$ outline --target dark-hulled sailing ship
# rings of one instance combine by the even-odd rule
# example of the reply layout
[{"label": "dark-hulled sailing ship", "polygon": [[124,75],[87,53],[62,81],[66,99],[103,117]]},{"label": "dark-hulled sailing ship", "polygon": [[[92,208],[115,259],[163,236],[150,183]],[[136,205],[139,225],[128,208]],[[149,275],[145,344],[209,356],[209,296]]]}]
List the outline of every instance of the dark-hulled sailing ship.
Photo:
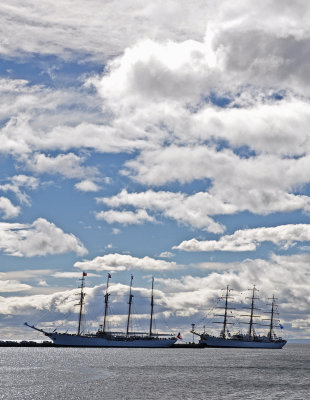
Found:
[{"label": "dark-hulled sailing ship", "polygon": [[271,297],[270,312],[270,318],[265,319],[269,321],[269,327],[267,335],[257,335],[254,328],[255,323],[254,320],[258,316],[254,314],[256,309],[255,304],[256,297],[254,296],[257,289],[253,286],[251,299],[250,314],[246,315],[241,315],[249,317],[249,322],[245,323],[250,325],[246,334],[239,333],[231,335],[228,329],[228,325],[232,324],[229,320],[230,317],[234,317],[228,312],[234,308],[231,308],[228,303],[230,289],[227,285],[225,299],[224,314],[218,316],[223,316],[222,329],[219,336],[215,336],[205,333],[199,333],[194,330],[194,325],[191,332],[199,336],[200,338],[199,343],[205,347],[226,348],[254,348],[277,349],[281,349],[286,343],[287,341],[276,335],[275,330],[276,327],[281,327],[277,318],[278,314],[277,310],[277,306],[274,295]]}]

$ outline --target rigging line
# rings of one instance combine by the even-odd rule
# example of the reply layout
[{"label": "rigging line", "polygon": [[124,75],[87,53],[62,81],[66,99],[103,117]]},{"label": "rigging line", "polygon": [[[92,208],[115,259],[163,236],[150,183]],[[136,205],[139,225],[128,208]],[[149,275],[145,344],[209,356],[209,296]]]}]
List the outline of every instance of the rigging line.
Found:
[{"label": "rigging line", "polygon": [[163,321],[163,325],[172,333],[173,333],[173,329],[171,329],[171,328],[168,324],[167,320],[162,314],[160,319]]},{"label": "rigging line", "polygon": [[[41,313],[41,314],[37,320],[36,319],[35,325],[37,325],[46,315],[51,313],[51,310],[49,309]],[[65,297],[58,305],[59,306],[63,304],[68,298],[70,298],[71,295],[69,295]],[[73,300],[72,301],[73,303]]]},{"label": "rigging line", "polygon": [[[212,313],[219,303],[221,301],[222,297],[218,297],[216,301],[212,306],[207,312],[204,317],[203,317],[195,323],[198,325],[203,322],[207,320],[208,316]],[[213,318],[215,317],[211,318],[210,322],[215,319]]]}]

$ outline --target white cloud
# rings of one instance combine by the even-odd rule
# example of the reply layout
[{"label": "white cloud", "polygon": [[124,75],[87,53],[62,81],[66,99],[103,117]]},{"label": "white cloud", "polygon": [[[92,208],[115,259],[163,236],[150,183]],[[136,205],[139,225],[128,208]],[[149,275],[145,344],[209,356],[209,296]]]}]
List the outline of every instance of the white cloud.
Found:
[{"label": "white cloud", "polygon": [[[114,0],[104,3],[99,0],[91,0],[86,3],[81,0],[64,0],[61,5],[50,0],[45,0],[41,3],[31,0],[26,4],[17,0],[12,5],[2,4],[0,8],[0,26],[6,26],[6,30],[1,35],[4,39],[1,43],[0,50],[4,55],[26,53],[54,54],[67,58],[71,56],[85,54],[92,58],[102,59],[119,53],[130,44],[135,43],[138,38],[146,36],[162,40],[171,39],[181,39],[189,35],[193,37],[203,35],[205,28],[205,19],[206,1],[195,0],[190,4],[184,0],[161,0],[151,4],[141,0],[123,1],[121,9],[118,2]],[[121,25],[123,29],[119,29]]]},{"label": "white cloud", "polygon": [[[55,278],[66,278],[70,279],[75,278],[81,278],[81,273],[79,272],[67,272],[63,271],[65,272],[56,272],[51,275]],[[93,273],[88,273],[87,276],[90,277],[98,277],[98,275]]]},{"label": "white cloud", "polygon": [[132,171],[134,179],[143,184],[161,185],[170,183],[176,180],[182,183],[190,182],[196,180],[209,179],[211,186],[209,190],[210,199],[212,198],[218,209],[222,208],[224,214],[247,210],[259,214],[268,214],[274,212],[288,212],[300,209],[309,210],[309,196],[294,194],[297,189],[308,183],[309,179],[306,173],[310,160],[309,154],[299,158],[280,158],[275,155],[263,155],[244,158],[239,156],[229,149],[218,151],[213,147],[205,146],[171,146],[161,149],[144,152],[134,160],[127,162],[127,166]]},{"label": "white cloud", "polygon": [[231,235],[222,236],[219,240],[211,240],[201,241],[194,239],[184,241],[177,246],[172,247],[175,249],[192,252],[199,251],[231,251],[235,252],[254,251],[263,242],[269,241],[276,245],[285,249],[294,246],[298,242],[306,242],[310,241],[310,225],[304,224],[290,224],[273,227],[263,227],[251,229],[238,230]]},{"label": "white cloud", "polygon": [[175,256],[175,254],[171,252],[167,251],[161,253],[160,252],[159,257],[164,258],[171,258]]},{"label": "white cloud", "polygon": [[0,152],[18,157],[22,163],[24,156],[27,160],[33,152],[52,151],[67,151],[73,148],[88,147],[88,138],[90,147],[100,144],[100,135],[104,129],[96,124],[102,124],[103,117],[97,106],[97,97],[95,93],[90,93],[88,89],[79,86],[60,89],[54,89],[41,85],[31,85],[27,80],[5,79],[0,79],[0,94],[3,101],[0,106],[0,117],[3,122],[1,129],[1,145]]},{"label": "white cloud", "polygon": [[38,269],[34,270],[24,269],[25,270],[8,271],[4,272],[0,272],[0,279],[19,280],[29,280],[38,279],[47,275],[51,275],[52,271],[51,269]]},{"label": "white cloud", "polygon": [[100,190],[100,188],[96,183],[89,179],[86,179],[82,181],[76,184],[75,183],[75,188],[79,190],[79,191],[88,192],[96,192]]},{"label": "white cloud", "polygon": [[40,256],[50,254],[61,254],[73,251],[80,255],[86,254],[87,251],[83,244],[72,234],[65,233],[59,228],[52,223],[40,217],[31,224],[7,223],[0,223],[0,230],[1,234],[0,239],[0,249],[11,256],[24,257]]},{"label": "white cloud", "polygon": [[13,218],[19,215],[20,211],[20,207],[16,206],[14,206],[10,200],[8,198],[1,196],[0,199],[0,212],[3,214],[4,218],[10,219],[8,218]]},{"label": "white cloud", "polygon": [[23,193],[22,189],[34,190],[38,188],[39,183],[38,179],[34,177],[21,174],[20,175],[16,175],[11,177],[8,179],[8,183],[1,185],[0,186],[0,190],[6,192],[10,191],[13,192],[21,203],[30,204],[29,196],[24,192]]},{"label": "white cloud", "polygon": [[[141,208],[149,210],[153,212],[161,212],[165,217],[170,218],[187,225],[217,233],[223,232],[224,228],[221,224],[216,223],[209,215],[218,214],[230,214],[236,210],[233,206],[219,202],[207,193],[199,193],[189,196],[181,193],[177,193],[161,191],[156,192],[151,190],[145,192],[135,193],[129,193],[124,188],[120,193],[112,197],[98,198],[96,202],[105,204],[112,207],[118,207],[126,205],[138,208],[138,213]],[[97,217],[104,215],[110,216],[128,214],[134,216],[132,212],[110,210],[98,213]],[[126,218],[117,220],[122,223],[126,223]],[[140,220],[143,221],[142,217]]]},{"label": "white cloud", "polygon": [[5,293],[19,292],[28,291],[32,288],[30,285],[21,283],[21,282],[14,280],[0,280],[0,292]]},{"label": "white cloud", "polygon": [[45,281],[47,280],[39,280],[38,282],[38,286],[47,287],[49,286],[47,282]]},{"label": "white cloud", "polygon": [[64,154],[58,154],[55,158],[44,154],[39,154],[35,153],[31,158],[26,161],[27,168],[31,170],[41,174],[45,173],[52,174],[60,174],[68,178],[78,178],[97,175],[99,173],[95,167],[84,166],[80,165],[85,161],[85,158],[72,153]]},{"label": "white cloud", "polygon": [[75,297],[76,290],[67,290],[69,291],[58,292],[50,294],[38,295],[34,295],[19,297],[7,297],[9,298],[0,297],[0,301],[2,308],[1,313],[6,314],[19,314],[30,315],[35,313],[35,311],[50,310],[52,315],[52,311],[56,310],[60,312],[66,312],[74,310],[74,301],[76,301],[76,295]]},{"label": "white cloud", "polygon": [[114,210],[102,211],[96,214],[96,218],[100,220],[104,220],[110,224],[117,223],[126,225],[131,224],[141,224],[147,222],[153,222],[156,220],[143,209],[139,209],[135,212],[129,211],[116,211]]},{"label": "white cloud", "polygon": [[73,265],[76,267],[83,270],[110,271],[110,272],[117,271],[132,270],[136,269],[161,271],[164,270],[169,270],[176,269],[180,267],[174,262],[169,262],[162,260],[154,259],[150,257],[146,256],[142,258],[139,258],[128,255],[116,254],[108,254],[104,256],[99,256],[91,260],[86,260],[81,262],[77,262]]}]

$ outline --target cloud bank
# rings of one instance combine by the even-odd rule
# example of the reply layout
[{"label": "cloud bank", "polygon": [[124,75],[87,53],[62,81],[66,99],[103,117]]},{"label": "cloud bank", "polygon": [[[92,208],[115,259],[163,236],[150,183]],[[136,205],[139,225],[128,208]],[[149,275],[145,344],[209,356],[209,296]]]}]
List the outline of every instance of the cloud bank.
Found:
[{"label": "cloud bank", "polygon": [[310,225],[304,224],[288,225],[282,225],[274,227],[263,227],[252,229],[239,230],[230,235],[223,236],[218,240],[213,240],[201,241],[194,239],[184,241],[178,245],[173,247],[175,249],[191,252],[202,251],[230,251],[234,252],[255,251],[260,244],[264,242],[271,242],[277,246],[286,249],[293,246],[298,242],[310,242]]}]

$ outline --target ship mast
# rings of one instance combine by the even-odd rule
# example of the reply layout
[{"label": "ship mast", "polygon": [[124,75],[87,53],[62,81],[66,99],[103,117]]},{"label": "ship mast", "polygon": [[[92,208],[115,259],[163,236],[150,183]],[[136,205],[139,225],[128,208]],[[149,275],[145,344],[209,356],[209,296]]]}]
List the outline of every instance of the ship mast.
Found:
[{"label": "ship mast", "polygon": [[264,320],[270,321],[268,326],[269,326],[269,330],[268,335],[267,334],[269,340],[272,340],[273,338],[274,333],[273,330],[275,326],[275,315],[279,315],[278,311],[277,313],[277,308],[276,299],[274,295],[273,294],[272,298],[268,298],[273,301],[269,305],[271,306],[271,310],[266,312],[264,312],[270,314],[270,318]]},{"label": "ship mast", "polygon": [[106,290],[105,295],[105,303],[104,320],[103,327],[102,329],[103,333],[105,332],[106,328],[106,323],[108,312],[108,303],[110,294],[108,292],[109,284],[109,280],[111,277],[110,273],[108,273],[107,280]]},{"label": "ship mast", "polygon": [[271,311],[270,321],[269,332],[268,337],[270,341],[272,338],[273,328],[274,312],[275,303],[275,299],[274,295],[272,296]]},{"label": "ship mast", "polygon": [[253,334],[253,323],[254,325],[253,318],[255,317],[254,312],[255,307],[254,306],[255,294],[256,288],[254,284],[252,291],[251,304],[250,320],[249,323],[248,337],[251,338]]},{"label": "ship mast", "polygon": [[132,291],[132,287],[133,275],[131,275],[130,288],[129,296],[129,300],[128,305],[129,303],[128,314],[127,325],[126,332],[126,336],[128,339],[129,333],[130,317],[131,313],[132,299],[133,298]]},{"label": "ship mast", "polygon": [[[228,284],[226,288],[225,301],[225,306],[223,307],[216,307],[219,308],[224,308],[224,315],[220,314],[215,314],[215,316],[220,316],[224,317],[223,324],[223,328],[221,334],[220,332],[220,336],[224,339],[226,338],[227,326],[229,324],[233,324],[227,321],[229,317],[233,317],[232,315],[228,315],[228,310],[234,309],[228,307],[228,298],[230,297],[229,294],[230,290]],[[220,322],[213,322],[216,323],[222,323]]]},{"label": "ship mast", "polygon": [[245,308],[250,309],[250,314],[242,315],[240,316],[245,316],[250,317],[250,318],[249,322],[240,322],[249,325],[248,333],[247,333],[249,340],[252,340],[254,337],[255,332],[254,331],[253,325],[258,323],[254,322],[254,318],[259,317],[261,316],[259,315],[254,315],[254,310],[259,310],[259,309],[255,307],[255,300],[259,298],[256,298],[255,296],[255,292],[259,290],[257,289],[256,289],[255,285],[253,285],[252,294],[251,298],[250,296],[251,302],[251,307],[242,307]]},{"label": "ship mast", "polygon": [[222,336],[225,340],[226,334],[227,318],[227,312],[228,300],[229,286],[227,285],[225,300],[225,308],[224,315],[223,328],[223,332]]},{"label": "ship mast", "polygon": [[254,284],[253,289],[251,303],[251,310],[250,317],[249,328],[248,335],[250,339],[252,337],[253,327],[253,323],[254,307],[255,290],[255,286]]},{"label": "ship mast", "polygon": [[80,307],[79,314],[79,318],[77,335],[80,335],[81,333],[81,326],[83,310],[85,295],[84,291],[85,283],[85,276],[87,276],[87,273],[83,272],[82,275],[80,288],[81,289],[80,294],[80,300],[78,304]]},{"label": "ship mast", "polygon": [[154,299],[153,293],[154,285],[154,277],[152,277],[152,283],[151,300],[151,306],[150,321],[149,336],[152,336],[152,332],[153,318]]}]

